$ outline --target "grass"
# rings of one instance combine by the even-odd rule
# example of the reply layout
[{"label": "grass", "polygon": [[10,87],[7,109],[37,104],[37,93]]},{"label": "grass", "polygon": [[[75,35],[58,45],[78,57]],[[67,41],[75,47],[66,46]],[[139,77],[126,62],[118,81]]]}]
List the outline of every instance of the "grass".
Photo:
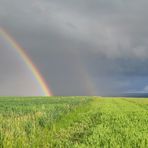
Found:
[{"label": "grass", "polygon": [[90,97],[41,97],[31,98],[0,97],[0,147],[3,148],[27,148],[47,147],[76,148],[86,148],[111,147],[115,148],[120,147],[127,148],[148,147],[148,99],[144,99],[112,98]]}]

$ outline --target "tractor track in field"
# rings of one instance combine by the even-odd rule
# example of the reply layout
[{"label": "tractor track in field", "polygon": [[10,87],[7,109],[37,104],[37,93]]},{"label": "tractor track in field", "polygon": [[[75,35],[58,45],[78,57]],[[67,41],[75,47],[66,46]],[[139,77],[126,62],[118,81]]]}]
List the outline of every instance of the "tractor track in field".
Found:
[{"label": "tractor track in field", "polygon": [[123,100],[136,105],[140,107],[141,108],[146,109],[144,110],[148,110],[148,104],[147,107],[143,104],[138,103],[134,101],[131,99],[121,99]]}]

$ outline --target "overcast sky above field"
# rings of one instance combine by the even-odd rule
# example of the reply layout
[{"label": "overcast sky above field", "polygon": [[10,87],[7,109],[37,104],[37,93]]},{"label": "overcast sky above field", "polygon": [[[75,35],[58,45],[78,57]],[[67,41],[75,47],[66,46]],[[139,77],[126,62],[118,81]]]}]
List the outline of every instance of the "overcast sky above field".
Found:
[{"label": "overcast sky above field", "polygon": [[[17,41],[28,53],[47,81],[55,95],[100,95],[113,93],[136,92],[148,92],[148,20],[148,1],[144,0],[12,0],[0,0],[0,26],[6,28],[7,31],[10,32]],[[18,63],[13,62],[13,70],[10,60],[6,61],[8,55],[9,60],[10,59],[18,58],[14,55],[10,56],[9,50],[0,48],[0,95],[8,95],[17,94],[29,95],[28,86],[27,76],[23,76],[24,68],[20,68],[18,73]],[[10,84],[19,83],[21,78],[22,82],[15,86],[24,86],[19,88],[20,94],[18,94],[18,87],[10,87]]]}]

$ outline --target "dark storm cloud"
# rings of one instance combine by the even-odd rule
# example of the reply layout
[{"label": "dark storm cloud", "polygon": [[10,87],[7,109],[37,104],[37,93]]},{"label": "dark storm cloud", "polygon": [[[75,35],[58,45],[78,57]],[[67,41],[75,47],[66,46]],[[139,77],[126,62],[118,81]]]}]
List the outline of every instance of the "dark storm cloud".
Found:
[{"label": "dark storm cloud", "polygon": [[[96,87],[97,94],[133,90],[138,90],[146,88],[148,71],[147,67],[148,57],[148,32],[147,28],[148,24],[147,15],[148,15],[147,10],[148,2],[144,0],[123,0],[75,0],[41,0],[15,0],[11,1],[7,0],[0,0],[0,25],[8,30],[27,51],[37,65],[47,80],[53,90],[54,94],[61,95],[83,95],[92,94],[94,87]],[[131,79],[134,79],[135,84],[132,84]],[[83,76],[86,74],[87,72],[87,76]]]}]

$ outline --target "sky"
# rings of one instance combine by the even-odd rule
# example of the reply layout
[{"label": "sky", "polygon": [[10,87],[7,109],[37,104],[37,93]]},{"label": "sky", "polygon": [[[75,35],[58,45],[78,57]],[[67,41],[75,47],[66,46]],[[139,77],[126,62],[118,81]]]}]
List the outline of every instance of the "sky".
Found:
[{"label": "sky", "polygon": [[[54,95],[103,95],[124,93],[131,92],[148,92],[148,70],[147,66],[148,60],[148,9],[147,11],[148,1],[144,0],[61,0],[7,0],[0,0],[0,26],[6,29],[25,50],[31,58],[34,63],[39,69],[47,83],[50,87]],[[13,50],[0,38],[0,95],[41,95],[35,82],[25,66],[20,62],[22,62]]]}]

